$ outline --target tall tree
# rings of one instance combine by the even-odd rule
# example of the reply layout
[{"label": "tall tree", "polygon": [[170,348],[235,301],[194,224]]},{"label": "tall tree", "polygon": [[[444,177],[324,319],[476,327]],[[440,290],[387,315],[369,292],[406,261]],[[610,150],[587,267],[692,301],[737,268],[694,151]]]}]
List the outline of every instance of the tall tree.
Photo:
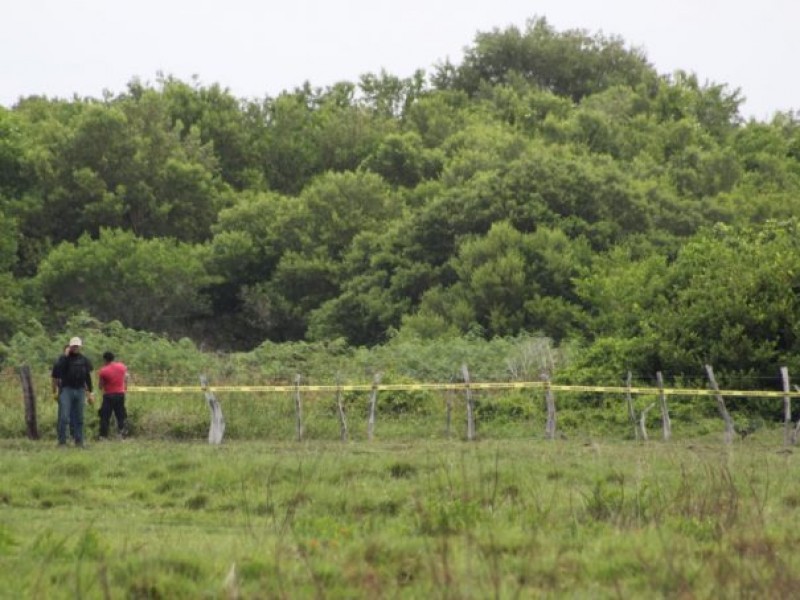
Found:
[{"label": "tall tree", "polygon": [[[451,264],[457,279],[452,285],[433,287],[423,296],[417,318],[427,321],[433,314],[463,333],[477,331],[486,336],[512,335],[521,331],[540,331],[559,340],[581,326],[582,316],[573,287],[573,280],[589,262],[590,248],[584,239],[570,240],[563,232],[542,227],[531,233],[520,232],[507,222],[497,222],[484,236],[471,236],[463,239]],[[416,328],[413,318],[404,325]]]},{"label": "tall tree", "polygon": [[635,86],[642,83],[654,86],[657,77],[642,51],[626,48],[622,38],[591,35],[584,30],[555,31],[543,17],[528,21],[523,31],[514,26],[476,35],[474,46],[466,49],[463,63],[457,67],[447,64],[440,66],[433,79],[434,85],[444,88],[463,89],[472,95],[480,91],[482,85],[492,86],[508,82],[513,74],[518,74],[542,88],[578,102],[584,97],[616,85]]},{"label": "tall tree", "polygon": [[205,269],[205,249],[166,238],[146,240],[126,231],[102,229],[97,240],[85,234],[75,243],[63,242],[42,262],[35,280],[38,289],[52,311],[48,318],[51,326],[61,325],[66,317],[83,310],[104,321],[119,320],[127,327],[184,335],[189,331],[193,320],[208,313],[208,303],[201,290],[215,281]]}]

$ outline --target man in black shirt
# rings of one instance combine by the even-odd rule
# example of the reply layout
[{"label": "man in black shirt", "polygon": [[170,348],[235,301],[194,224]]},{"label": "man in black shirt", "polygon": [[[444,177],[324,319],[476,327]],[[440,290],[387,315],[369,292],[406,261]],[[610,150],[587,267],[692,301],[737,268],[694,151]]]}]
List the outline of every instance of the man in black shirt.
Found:
[{"label": "man in black shirt", "polygon": [[70,340],[68,351],[59,358],[52,371],[52,378],[60,382],[57,434],[59,445],[66,446],[67,429],[68,423],[71,427],[76,446],[84,446],[83,431],[84,404],[87,399],[90,405],[94,402],[92,381],[91,377],[92,365],[88,358],[81,353],[82,347],[82,342],[80,338],[74,337]]}]

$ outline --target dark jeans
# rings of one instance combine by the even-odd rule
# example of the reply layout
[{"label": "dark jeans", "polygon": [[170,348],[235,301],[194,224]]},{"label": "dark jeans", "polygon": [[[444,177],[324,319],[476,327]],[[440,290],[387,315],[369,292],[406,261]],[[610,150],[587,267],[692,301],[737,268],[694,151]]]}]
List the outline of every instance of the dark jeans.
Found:
[{"label": "dark jeans", "polygon": [[59,402],[57,430],[57,435],[59,444],[65,444],[67,435],[67,426],[71,428],[72,434],[76,444],[83,445],[83,423],[85,399],[85,390],[82,388],[73,388],[64,386],[61,390],[59,396]]},{"label": "dark jeans", "polygon": [[123,436],[126,432],[126,427],[127,415],[125,407],[125,394],[104,394],[101,407],[98,412],[100,419],[100,437],[107,437],[109,432],[110,418],[113,411],[117,425],[118,433]]}]

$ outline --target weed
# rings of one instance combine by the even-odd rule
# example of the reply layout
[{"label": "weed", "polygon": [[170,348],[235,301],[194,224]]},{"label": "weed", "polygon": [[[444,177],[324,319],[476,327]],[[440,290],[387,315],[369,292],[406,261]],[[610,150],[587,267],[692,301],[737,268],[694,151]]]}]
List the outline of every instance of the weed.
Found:
[{"label": "weed", "polygon": [[198,510],[206,508],[209,504],[210,500],[208,496],[204,494],[197,494],[187,499],[185,503],[186,508],[193,510]]},{"label": "weed", "polygon": [[782,498],[782,502],[785,507],[792,509],[797,509],[800,505],[800,493],[794,493],[786,495]]},{"label": "weed", "polygon": [[16,538],[4,527],[0,524],[0,555],[4,554],[7,550],[13,547],[18,545]]},{"label": "weed", "polygon": [[186,485],[184,481],[177,479],[167,479],[159,484],[154,491],[159,494],[174,494],[179,493],[182,488]]},{"label": "weed", "polygon": [[67,463],[53,468],[51,472],[55,477],[59,475],[76,479],[84,479],[88,477],[91,471],[89,465],[84,463]]},{"label": "weed", "polygon": [[409,478],[415,475],[417,470],[416,467],[408,463],[395,463],[390,466],[389,470],[390,476],[396,479],[403,478]]}]

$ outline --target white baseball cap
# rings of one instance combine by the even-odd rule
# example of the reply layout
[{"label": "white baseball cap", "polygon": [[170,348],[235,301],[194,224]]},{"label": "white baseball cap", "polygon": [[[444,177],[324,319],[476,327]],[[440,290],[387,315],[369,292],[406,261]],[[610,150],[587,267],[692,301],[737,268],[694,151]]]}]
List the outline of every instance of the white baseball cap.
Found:
[{"label": "white baseball cap", "polygon": [[69,346],[82,346],[82,340],[78,337],[72,337],[69,342]]}]

